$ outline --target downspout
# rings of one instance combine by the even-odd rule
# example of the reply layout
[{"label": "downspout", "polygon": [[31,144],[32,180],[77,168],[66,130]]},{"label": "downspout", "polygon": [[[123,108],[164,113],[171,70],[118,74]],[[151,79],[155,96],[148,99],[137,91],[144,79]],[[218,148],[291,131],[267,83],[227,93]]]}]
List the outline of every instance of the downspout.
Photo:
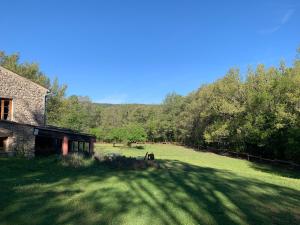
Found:
[{"label": "downspout", "polygon": [[45,103],[44,112],[44,126],[46,126],[47,122],[47,100],[48,96],[50,96],[52,94],[50,90],[48,90],[45,96],[44,105]]}]

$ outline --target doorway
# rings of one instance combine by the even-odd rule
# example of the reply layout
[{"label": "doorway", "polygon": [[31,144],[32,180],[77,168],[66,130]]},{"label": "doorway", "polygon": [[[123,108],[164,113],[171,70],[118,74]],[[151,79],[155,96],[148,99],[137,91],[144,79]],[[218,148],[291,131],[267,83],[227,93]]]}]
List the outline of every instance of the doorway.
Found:
[{"label": "doorway", "polygon": [[7,137],[0,137],[0,151],[5,151],[6,149],[6,147]]}]

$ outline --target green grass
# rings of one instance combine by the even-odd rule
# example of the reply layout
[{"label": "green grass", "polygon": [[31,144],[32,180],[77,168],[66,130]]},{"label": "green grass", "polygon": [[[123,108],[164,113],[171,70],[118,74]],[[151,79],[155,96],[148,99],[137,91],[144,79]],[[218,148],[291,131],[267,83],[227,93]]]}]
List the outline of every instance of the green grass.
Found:
[{"label": "green grass", "polygon": [[97,152],[102,154],[112,152],[126,155],[143,157],[146,152],[153,152],[162,165],[163,169],[133,170],[114,170],[94,163],[90,161],[80,168],[64,167],[56,157],[30,160],[11,158],[0,158],[0,224],[126,224],[130,225],[139,224],[164,224],[168,225],[185,224],[266,224],[300,224],[300,173],[252,163],[242,160],[225,157],[209,153],[197,152],[181,147],[170,145],[146,145],[145,149],[133,149],[114,147],[107,145],[97,145]]}]

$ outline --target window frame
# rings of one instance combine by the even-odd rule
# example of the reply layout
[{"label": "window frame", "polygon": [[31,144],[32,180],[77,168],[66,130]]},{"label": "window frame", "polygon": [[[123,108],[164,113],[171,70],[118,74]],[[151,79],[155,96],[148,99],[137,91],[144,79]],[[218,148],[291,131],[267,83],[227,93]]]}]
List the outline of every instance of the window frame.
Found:
[{"label": "window frame", "polygon": [[[13,114],[12,109],[13,99],[11,98],[1,98],[0,96],[0,120],[6,120],[11,121],[12,119]],[[8,112],[6,113],[5,112],[5,107],[9,107],[8,108]],[[5,105],[5,101],[8,101],[8,105],[6,106]],[[6,119],[4,118],[6,114],[7,114],[7,118]]]}]

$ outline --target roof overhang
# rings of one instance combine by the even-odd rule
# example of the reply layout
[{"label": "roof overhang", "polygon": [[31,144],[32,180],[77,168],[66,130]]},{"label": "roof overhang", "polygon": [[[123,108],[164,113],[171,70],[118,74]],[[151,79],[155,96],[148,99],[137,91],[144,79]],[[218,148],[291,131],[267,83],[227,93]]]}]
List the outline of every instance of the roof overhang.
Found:
[{"label": "roof overhang", "polygon": [[0,128],[0,137],[9,137],[13,135],[13,132],[9,130],[4,128]]}]

